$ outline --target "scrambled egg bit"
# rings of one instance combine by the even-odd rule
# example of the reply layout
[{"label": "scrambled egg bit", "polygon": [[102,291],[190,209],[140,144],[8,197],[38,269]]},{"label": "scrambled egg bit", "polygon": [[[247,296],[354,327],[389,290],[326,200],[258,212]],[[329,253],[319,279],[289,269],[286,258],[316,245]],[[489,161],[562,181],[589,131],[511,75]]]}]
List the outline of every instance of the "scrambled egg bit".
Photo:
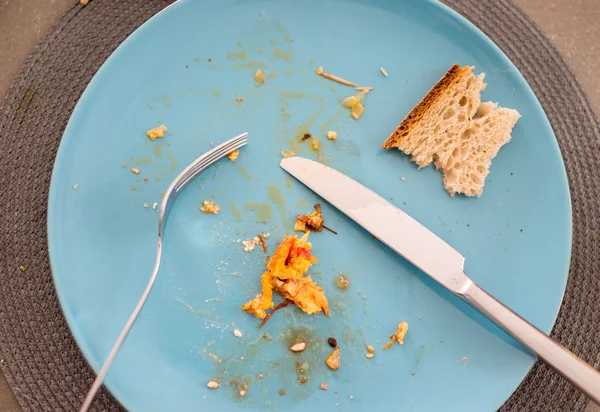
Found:
[{"label": "scrambled egg bit", "polygon": [[282,297],[291,301],[308,314],[315,314],[323,311],[328,317],[328,302],[323,289],[316,284],[310,276],[304,276],[311,264],[316,263],[316,259],[311,253],[311,243],[307,242],[308,234],[299,239],[295,236],[287,235],[277,249],[267,265],[267,269],[263,274],[261,278],[262,293],[242,306],[243,310],[263,320],[267,315],[265,310],[273,308],[273,290],[279,293]]},{"label": "scrambled egg bit", "polygon": [[394,342],[396,341],[401,345],[403,345],[403,340],[408,330],[408,323],[404,321],[398,324],[398,326],[397,331],[389,337],[392,339],[382,346],[382,349],[387,349],[391,348]]},{"label": "scrambled egg bit", "polygon": [[157,127],[147,130],[147,135],[150,140],[153,141],[158,138],[162,138],[168,130],[166,126],[162,125],[157,126]]}]

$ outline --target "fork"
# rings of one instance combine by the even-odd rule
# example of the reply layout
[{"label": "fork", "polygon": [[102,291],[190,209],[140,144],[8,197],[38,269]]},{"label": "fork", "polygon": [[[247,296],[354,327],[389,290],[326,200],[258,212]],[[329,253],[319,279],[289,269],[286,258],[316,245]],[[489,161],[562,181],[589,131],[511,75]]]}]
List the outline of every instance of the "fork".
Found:
[{"label": "fork", "polygon": [[153,271],[148,283],[142,295],[117,339],[87,394],[80,412],[86,412],[89,408],[119,350],[122,345],[149,295],[157,277],[161,265],[163,238],[170,210],[177,197],[193,179],[210,166],[228,154],[246,145],[248,133],[243,133],[223,143],[201,156],[185,168],[174,180],[168,188],[162,200],[159,212],[158,243],[155,263]]}]

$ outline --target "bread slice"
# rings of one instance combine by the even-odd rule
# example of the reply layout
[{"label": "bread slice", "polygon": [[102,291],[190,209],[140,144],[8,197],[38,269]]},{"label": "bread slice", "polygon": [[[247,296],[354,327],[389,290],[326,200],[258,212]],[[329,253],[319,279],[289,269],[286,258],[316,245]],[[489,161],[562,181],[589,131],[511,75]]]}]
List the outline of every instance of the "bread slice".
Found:
[{"label": "bread slice", "polygon": [[512,129],[520,117],[518,111],[499,107],[494,102],[480,103],[480,93],[485,87],[484,74],[474,75],[469,66],[461,67],[455,63],[429,92],[411,111],[383,144],[384,149],[397,148],[407,154],[421,168],[433,163],[443,174],[444,188],[453,196],[457,193],[462,193],[468,196],[481,196],[491,163],[501,147],[510,141]]}]

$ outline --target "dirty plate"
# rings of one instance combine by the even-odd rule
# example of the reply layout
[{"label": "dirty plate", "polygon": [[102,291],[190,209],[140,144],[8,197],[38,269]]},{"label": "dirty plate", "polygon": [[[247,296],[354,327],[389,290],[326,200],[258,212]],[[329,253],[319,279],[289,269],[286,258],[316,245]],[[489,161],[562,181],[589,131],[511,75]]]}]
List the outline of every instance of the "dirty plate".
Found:
[{"label": "dirty plate", "polygon": [[[203,174],[182,194],[172,212],[166,234],[164,262],[157,284],[105,381],[109,389],[126,408],[134,411],[262,409],[301,411],[339,407],[343,410],[411,410],[494,411],[512,394],[536,359],[469,308],[328,205],[322,205],[326,224],[339,233],[322,232],[311,235],[314,253],[320,260],[309,272],[327,293],[332,316],[306,316],[293,307],[282,310],[259,332],[259,320],[241,311],[239,306],[257,294],[266,258],[292,227],[296,213],[309,212],[319,199],[278,167],[282,149],[323,161],[375,190],[416,218],[465,255],[467,273],[487,290],[546,332],[552,328],[566,284],[571,241],[570,202],[563,164],[554,135],[539,104],[519,72],[489,39],[445,6],[429,1],[180,1],[139,28],[101,68],[78,103],[63,138],[52,179],[48,224],[53,275],[65,315],[84,356],[97,371],[144,288],[154,264],[158,213],[153,207],[171,180],[188,163],[215,145],[247,130],[251,137],[235,163],[225,159]],[[523,116],[514,129],[513,141],[499,152],[481,198],[449,197],[442,187],[440,174],[431,167],[420,171],[401,153],[381,151],[380,146],[404,115],[454,62],[475,66],[475,73],[485,72],[488,85],[482,97],[518,110]],[[355,122],[339,102],[355,90],[315,75],[316,67],[374,89],[366,98],[364,116]],[[338,372],[329,371],[324,363],[330,335],[338,340],[344,361]],[[384,351],[379,349],[403,319],[410,324],[405,343]],[[268,232],[268,251],[244,252],[241,241]],[[144,131],[160,124],[168,126],[168,135],[151,143]],[[219,215],[202,214],[197,206],[208,198],[222,206]],[[297,138],[311,132],[322,143],[319,152]],[[299,336],[307,342],[306,351],[294,355],[287,348]],[[256,88],[253,76],[258,67],[265,73],[265,84]],[[346,291],[335,286],[340,274],[351,281]],[[366,344],[377,347],[374,359],[366,359]],[[210,378],[222,383],[217,390],[206,389]],[[336,142],[325,139],[328,129],[339,133]],[[319,390],[320,383],[327,382],[329,390]]]}]

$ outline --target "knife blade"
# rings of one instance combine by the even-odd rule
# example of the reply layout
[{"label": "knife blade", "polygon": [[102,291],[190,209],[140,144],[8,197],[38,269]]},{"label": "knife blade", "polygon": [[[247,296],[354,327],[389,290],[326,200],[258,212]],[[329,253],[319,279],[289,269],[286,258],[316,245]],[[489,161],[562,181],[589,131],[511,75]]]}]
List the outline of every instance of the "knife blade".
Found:
[{"label": "knife blade", "polygon": [[471,282],[464,273],[464,257],[449,245],[424,226],[385,199],[354,180],[332,168],[312,160],[299,157],[290,157],[281,161],[281,167],[341,211],[392,249],[454,293],[461,293]]},{"label": "knife blade", "polygon": [[281,161],[281,167],[391,248],[462,299],[466,301],[535,353],[546,363],[594,401],[600,404],[600,373],[575,355],[504,305],[472,281],[464,272],[464,257],[441,239],[418,222],[382,197],[349,177],[330,167],[309,159],[298,157],[290,157]]}]

